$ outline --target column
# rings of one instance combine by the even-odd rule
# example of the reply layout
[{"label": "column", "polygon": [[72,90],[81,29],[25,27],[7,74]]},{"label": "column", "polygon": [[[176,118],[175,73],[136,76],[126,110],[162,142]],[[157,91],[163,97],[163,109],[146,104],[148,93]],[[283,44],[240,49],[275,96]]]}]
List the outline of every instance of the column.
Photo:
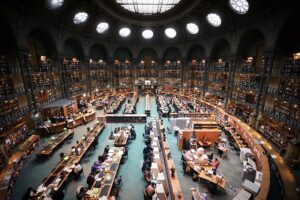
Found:
[{"label": "column", "polygon": [[29,109],[31,111],[37,110],[37,106],[34,91],[33,84],[31,76],[31,67],[28,62],[28,54],[29,50],[26,48],[20,48],[18,55],[18,57],[20,68],[25,90],[27,95],[26,96]]}]

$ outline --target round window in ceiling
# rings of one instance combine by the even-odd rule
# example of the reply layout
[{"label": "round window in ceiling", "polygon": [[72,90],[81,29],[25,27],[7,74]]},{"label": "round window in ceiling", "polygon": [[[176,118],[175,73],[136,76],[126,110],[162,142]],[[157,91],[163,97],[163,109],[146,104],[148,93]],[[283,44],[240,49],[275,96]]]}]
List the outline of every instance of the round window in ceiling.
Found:
[{"label": "round window in ceiling", "polygon": [[51,8],[56,9],[54,8],[58,8],[62,6],[64,2],[64,0],[48,0],[49,3]]},{"label": "round window in ceiling", "polygon": [[165,35],[169,38],[175,38],[177,34],[176,30],[173,28],[169,28],[165,29]]},{"label": "round window in ceiling", "polygon": [[143,38],[146,39],[151,39],[152,38],[154,34],[152,30],[148,29],[147,29],[143,31],[142,34]]},{"label": "round window in ceiling", "polygon": [[187,29],[189,33],[193,34],[197,34],[199,32],[199,28],[198,25],[197,25],[194,23],[188,23],[186,26]]},{"label": "round window in ceiling", "polygon": [[222,21],[219,15],[218,15],[214,13],[211,13],[207,15],[206,18],[209,23],[210,24],[215,27],[219,27],[221,25]]},{"label": "round window in ceiling", "polygon": [[88,14],[85,12],[79,12],[76,14],[75,15],[73,19],[74,24],[80,24],[85,22],[88,18]]},{"label": "round window in ceiling", "polygon": [[246,14],[248,12],[249,8],[249,4],[247,0],[229,0],[229,5],[232,10],[239,14]]},{"label": "round window in ceiling", "polygon": [[122,27],[119,31],[119,35],[124,38],[129,36],[131,32],[131,30],[129,28],[125,27],[123,29]]},{"label": "round window in ceiling", "polygon": [[181,0],[116,0],[117,3],[125,9],[134,13],[137,13],[145,15],[150,15],[154,14],[163,13],[171,9],[178,4]]},{"label": "round window in ceiling", "polygon": [[98,24],[96,28],[97,32],[101,34],[102,33],[103,33],[109,29],[109,24],[106,22],[102,22]]}]

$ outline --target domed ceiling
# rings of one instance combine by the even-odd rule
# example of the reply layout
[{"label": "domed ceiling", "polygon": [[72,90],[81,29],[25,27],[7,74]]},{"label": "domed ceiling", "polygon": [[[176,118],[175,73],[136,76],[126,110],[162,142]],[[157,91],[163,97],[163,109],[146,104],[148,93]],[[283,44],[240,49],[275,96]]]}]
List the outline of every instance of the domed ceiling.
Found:
[{"label": "domed ceiling", "polygon": [[33,0],[26,0],[22,1],[12,0],[6,3],[14,6],[14,9],[19,9],[21,13],[26,13],[55,26],[59,28],[68,29],[86,36],[101,40],[121,42],[149,42],[153,43],[183,41],[197,38],[206,35],[210,36],[213,34],[226,29],[235,30],[241,24],[249,23],[265,14],[270,6],[275,5],[280,0],[179,0],[43,0],[39,1]]}]

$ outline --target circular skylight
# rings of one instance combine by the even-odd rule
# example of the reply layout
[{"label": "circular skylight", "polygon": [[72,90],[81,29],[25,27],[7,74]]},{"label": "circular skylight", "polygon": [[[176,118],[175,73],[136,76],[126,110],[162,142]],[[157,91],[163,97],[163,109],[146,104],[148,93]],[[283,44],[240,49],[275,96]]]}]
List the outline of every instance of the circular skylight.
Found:
[{"label": "circular skylight", "polygon": [[86,21],[88,17],[88,14],[85,12],[79,12],[74,16],[73,20],[74,24],[78,24],[82,23]]},{"label": "circular skylight", "polygon": [[103,33],[109,29],[109,24],[106,22],[102,22],[98,24],[96,28],[96,29],[98,33]]},{"label": "circular skylight", "polygon": [[178,4],[181,0],[116,0],[117,3],[124,8],[129,11],[146,15],[150,15],[159,13],[163,13],[171,9]]},{"label": "circular skylight", "polygon": [[229,5],[231,9],[239,14],[243,14],[247,13],[247,12],[249,9],[249,4],[247,0],[229,0]]},{"label": "circular skylight", "polygon": [[175,29],[173,28],[169,28],[165,29],[165,35],[169,38],[175,38],[177,34]]},{"label": "circular skylight", "polygon": [[147,29],[143,31],[142,34],[143,38],[146,39],[151,39],[152,38],[154,34],[152,30]]},{"label": "circular skylight", "polygon": [[124,38],[129,36],[131,32],[131,30],[129,28],[125,27],[123,29],[122,27],[119,31],[119,35],[122,37],[124,37]]},{"label": "circular skylight", "polygon": [[57,8],[63,5],[64,1],[65,0],[48,0],[50,4],[50,7],[53,8]]},{"label": "circular skylight", "polygon": [[197,25],[194,23],[188,23],[186,26],[187,29],[189,33],[193,34],[197,34],[199,31],[198,25]]},{"label": "circular skylight", "polygon": [[221,25],[222,21],[219,15],[218,15],[214,13],[211,13],[207,15],[206,18],[209,23],[213,26],[215,27],[219,27]]}]

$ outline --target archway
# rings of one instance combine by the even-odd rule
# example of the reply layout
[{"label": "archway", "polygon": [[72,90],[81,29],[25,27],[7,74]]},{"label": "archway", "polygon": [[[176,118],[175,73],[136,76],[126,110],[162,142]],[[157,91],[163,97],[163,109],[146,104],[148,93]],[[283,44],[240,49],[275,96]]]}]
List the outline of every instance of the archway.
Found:
[{"label": "archway", "polygon": [[169,61],[174,62],[178,60],[181,60],[181,53],[179,49],[175,47],[170,47],[166,49],[163,55],[163,58],[164,62]]}]

